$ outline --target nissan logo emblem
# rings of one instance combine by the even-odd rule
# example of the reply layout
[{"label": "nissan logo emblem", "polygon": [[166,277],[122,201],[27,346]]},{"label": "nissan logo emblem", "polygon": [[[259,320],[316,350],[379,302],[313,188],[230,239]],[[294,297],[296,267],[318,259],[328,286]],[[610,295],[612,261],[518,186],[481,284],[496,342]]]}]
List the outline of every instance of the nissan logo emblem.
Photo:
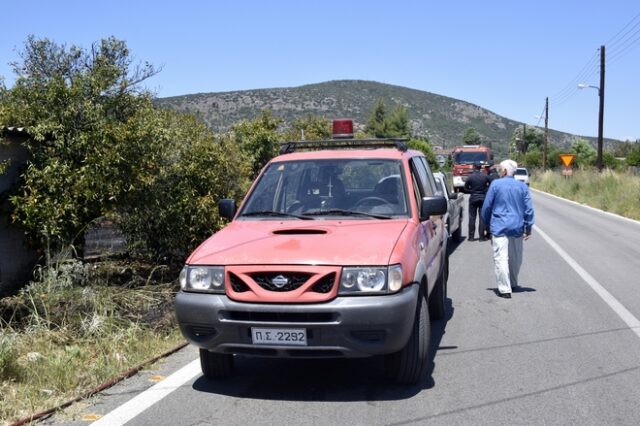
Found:
[{"label": "nissan logo emblem", "polygon": [[271,279],[271,283],[277,287],[277,288],[281,288],[288,284],[289,282],[288,278],[287,278],[282,275],[279,275]]}]

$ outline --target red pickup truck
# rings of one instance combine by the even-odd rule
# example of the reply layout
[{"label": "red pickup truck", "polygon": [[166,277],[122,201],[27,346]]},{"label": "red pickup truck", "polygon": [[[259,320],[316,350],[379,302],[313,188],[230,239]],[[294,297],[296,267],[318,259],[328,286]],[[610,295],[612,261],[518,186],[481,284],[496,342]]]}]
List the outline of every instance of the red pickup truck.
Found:
[{"label": "red pickup truck", "polygon": [[447,201],[437,190],[429,165],[421,152],[408,150],[402,140],[382,139],[355,140],[351,137],[350,122],[340,121],[333,125],[341,138],[317,142],[291,142],[283,145],[283,153],[265,166],[240,206],[228,199],[219,201],[220,214],[231,221],[228,225],[204,242],[190,255],[180,276],[181,289],[175,299],[175,309],[181,330],[188,341],[200,348],[201,367],[205,377],[214,378],[232,375],[234,355],[294,358],[327,358],[385,356],[387,374],[399,383],[416,383],[423,377],[427,366],[430,338],[430,319],[444,318],[448,274],[447,233],[442,218],[447,210]]}]

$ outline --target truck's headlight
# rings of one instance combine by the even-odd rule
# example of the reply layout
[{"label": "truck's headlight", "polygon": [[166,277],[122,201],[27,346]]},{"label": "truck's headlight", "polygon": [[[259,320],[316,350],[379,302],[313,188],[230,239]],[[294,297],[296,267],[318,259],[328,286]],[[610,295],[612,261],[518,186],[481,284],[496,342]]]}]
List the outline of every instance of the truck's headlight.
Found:
[{"label": "truck's headlight", "polygon": [[180,286],[183,291],[216,293],[224,293],[224,268],[219,266],[185,266],[180,274]]},{"label": "truck's headlight", "polygon": [[388,267],[344,267],[342,273],[340,287],[340,294],[383,294],[393,293],[399,291],[402,286],[402,270],[400,265],[393,265]]}]

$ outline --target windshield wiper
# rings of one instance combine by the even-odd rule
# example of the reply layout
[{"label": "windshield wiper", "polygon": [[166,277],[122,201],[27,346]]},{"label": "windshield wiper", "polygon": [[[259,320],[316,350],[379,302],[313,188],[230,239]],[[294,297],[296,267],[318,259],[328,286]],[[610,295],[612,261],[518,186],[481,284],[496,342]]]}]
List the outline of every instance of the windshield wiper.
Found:
[{"label": "windshield wiper", "polygon": [[255,211],[243,213],[239,216],[245,217],[258,216],[285,217],[292,217],[297,218],[303,220],[315,220],[311,217],[304,216],[283,212],[274,211],[268,210],[263,211]]},{"label": "windshield wiper", "polygon": [[308,216],[329,216],[333,215],[350,216],[361,216],[370,217],[378,219],[391,219],[391,216],[386,215],[374,214],[358,211],[349,210],[341,209],[325,209],[327,210],[319,209],[309,210],[304,212],[303,215]]}]

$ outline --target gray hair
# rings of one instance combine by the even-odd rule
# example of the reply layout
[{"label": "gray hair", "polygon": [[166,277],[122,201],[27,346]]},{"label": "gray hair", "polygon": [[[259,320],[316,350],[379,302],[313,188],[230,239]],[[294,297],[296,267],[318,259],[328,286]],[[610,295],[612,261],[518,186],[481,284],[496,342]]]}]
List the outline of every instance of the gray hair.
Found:
[{"label": "gray hair", "polygon": [[506,160],[505,160],[500,163],[500,167],[504,170],[505,170],[507,176],[513,176],[518,166],[516,162],[512,160],[508,159]]}]

